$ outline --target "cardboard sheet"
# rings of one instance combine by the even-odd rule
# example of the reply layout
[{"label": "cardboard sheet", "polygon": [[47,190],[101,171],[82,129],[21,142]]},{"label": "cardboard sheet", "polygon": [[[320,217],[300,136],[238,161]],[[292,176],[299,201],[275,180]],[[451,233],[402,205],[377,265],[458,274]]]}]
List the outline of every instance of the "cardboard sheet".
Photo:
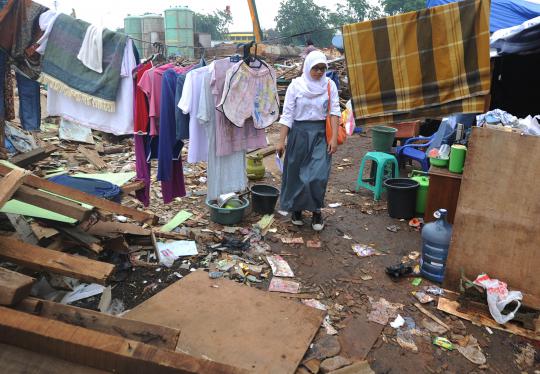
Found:
[{"label": "cardboard sheet", "polygon": [[274,373],[278,374],[294,373],[309,345],[321,324],[324,312],[304,305],[297,301],[288,300],[274,294],[248,287],[226,279],[209,280],[208,273],[201,271],[197,271],[178,281],[127,313],[123,317],[181,329],[177,350],[199,357],[206,357],[212,360],[251,370],[255,373]]}]

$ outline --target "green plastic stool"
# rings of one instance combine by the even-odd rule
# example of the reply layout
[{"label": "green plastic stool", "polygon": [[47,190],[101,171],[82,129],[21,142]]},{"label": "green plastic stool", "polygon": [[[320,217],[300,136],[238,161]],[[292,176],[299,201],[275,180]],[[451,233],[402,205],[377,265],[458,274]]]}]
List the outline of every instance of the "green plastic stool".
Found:
[{"label": "green plastic stool", "polygon": [[[374,200],[380,200],[384,188],[383,185],[383,181],[388,178],[398,177],[398,165],[397,160],[394,155],[382,152],[367,152],[363,158],[360,167],[357,182],[356,191],[358,191],[360,187],[362,187],[374,192]],[[376,169],[374,169],[372,164],[371,177],[366,179],[363,178],[364,169],[368,160],[376,163]]]}]

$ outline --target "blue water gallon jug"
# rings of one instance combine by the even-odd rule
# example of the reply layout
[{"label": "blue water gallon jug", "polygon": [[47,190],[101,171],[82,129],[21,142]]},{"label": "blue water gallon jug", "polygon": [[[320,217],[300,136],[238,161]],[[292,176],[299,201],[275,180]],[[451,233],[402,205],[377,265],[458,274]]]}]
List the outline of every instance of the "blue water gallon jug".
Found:
[{"label": "blue water gallon jug", "polygon": [[448,223],[446,219],[447,213],[447,209],[440,209],[434,213],[436,221],[424,225],[421,233],[422,241],[421,273],[423,277],[432,281],[442,283],[444,275],[451,237],[452,231],[452,225]]}]

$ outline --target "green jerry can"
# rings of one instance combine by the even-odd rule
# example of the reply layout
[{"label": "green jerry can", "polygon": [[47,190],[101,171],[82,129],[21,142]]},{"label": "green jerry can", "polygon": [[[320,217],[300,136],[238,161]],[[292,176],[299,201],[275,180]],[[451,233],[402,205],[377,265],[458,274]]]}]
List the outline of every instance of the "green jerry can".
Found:
[{"label": "green jerry can", "polygon": [[255,153],[257,154],[247,156],[247,166],[246,170],[247,172],[247,176],[249,180],[259,180],[264,178],[266,172],[265,167],[263,163],[263,156],[259,153]]},{"label": "green jerry can", "polygon": [[416,212],[423,214],[425,211],[427,200],[429,184],[429,178],[426,172],[420,171],[415,169],[411,174],[411,178],[419,183],[419,187],[417,191]]}]

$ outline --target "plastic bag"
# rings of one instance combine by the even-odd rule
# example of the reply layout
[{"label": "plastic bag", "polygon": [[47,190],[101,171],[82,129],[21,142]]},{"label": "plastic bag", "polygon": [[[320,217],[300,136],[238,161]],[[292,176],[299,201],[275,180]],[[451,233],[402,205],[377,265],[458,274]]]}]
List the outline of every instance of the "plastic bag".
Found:
[{"label": "plastic bag", "polygon": [[[521,301],[523,297],[521,291],[508,291],[507,284],[496,279],[492,279],[486,274],[481,274],[476,279],[474,283],[486,289],[488,305],[491,314],[497,323],[503,324],[511,320],[515,317],[515,314],[521,306]],[[511,312],[505,315],[501,313],[507,305],[515,301],[517,304],[516,308]]]},{"label": "plastic bag", "polygon": [[341,116],[341,120],[344,125],[347,135],[350,136],[352,135],[356,126],[354,117],[354,113],[353,113],[351,100],[349,100],[346,104]]}]

